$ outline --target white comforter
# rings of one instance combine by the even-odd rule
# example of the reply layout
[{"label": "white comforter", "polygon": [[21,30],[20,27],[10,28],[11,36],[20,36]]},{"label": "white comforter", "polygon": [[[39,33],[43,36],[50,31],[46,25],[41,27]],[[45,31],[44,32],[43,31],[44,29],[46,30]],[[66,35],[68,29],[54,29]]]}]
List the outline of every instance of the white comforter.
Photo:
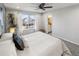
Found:
[{"label": "white comforter", "polygon": [[40,32],[36,32],[28,35],[24,35],[23,37],[24,39],[24,43],[26,47],[28,45],[30,47],[27,47],[23,50],[25,51],[21,51],[17,50],[17,55],[20,56],[56,56],[67,55],[71,55],[70,51],[69,50],[66,46],[61,40],[47,34]]}]

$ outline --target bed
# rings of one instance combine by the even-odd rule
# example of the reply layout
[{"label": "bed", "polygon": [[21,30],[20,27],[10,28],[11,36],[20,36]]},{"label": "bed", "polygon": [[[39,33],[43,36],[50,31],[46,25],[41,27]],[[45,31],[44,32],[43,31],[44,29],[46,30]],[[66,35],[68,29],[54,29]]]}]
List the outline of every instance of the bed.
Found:
[{"label": "bed", "polygon": [[65,44],[63,43],[65,42],[63,42],[59,39],[44,33],[40,32],[36,32],[31,34],[25,35],[22,36],[24,41],[25,46],[26,48],[22,51],[16,50],[18,51],[16,51],[18,56],[70,56],[71,54],[69,50]]}]

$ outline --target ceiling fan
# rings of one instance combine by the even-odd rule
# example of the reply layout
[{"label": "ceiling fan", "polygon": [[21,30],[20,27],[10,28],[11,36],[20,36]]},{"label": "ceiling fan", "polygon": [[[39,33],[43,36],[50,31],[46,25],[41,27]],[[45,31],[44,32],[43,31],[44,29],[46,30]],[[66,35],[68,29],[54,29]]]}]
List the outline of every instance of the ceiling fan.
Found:
[{"label": "ceiling fan", "polygon": [[42,3],[38,6],[40,10],[41,9],[44,10],[48,8],[53,8],[53,6],[46,6],[46,3]]}]

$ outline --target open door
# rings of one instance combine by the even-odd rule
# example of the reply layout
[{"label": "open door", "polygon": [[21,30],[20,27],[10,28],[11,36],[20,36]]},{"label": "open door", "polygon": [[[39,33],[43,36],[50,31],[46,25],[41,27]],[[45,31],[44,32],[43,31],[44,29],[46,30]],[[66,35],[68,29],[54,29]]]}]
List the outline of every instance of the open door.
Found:
[{"label": "open door", "polygon": [[52,27],[53,23],[52,20],[52,16],[48,16],[48,32],[49,34],[52,33]]}]

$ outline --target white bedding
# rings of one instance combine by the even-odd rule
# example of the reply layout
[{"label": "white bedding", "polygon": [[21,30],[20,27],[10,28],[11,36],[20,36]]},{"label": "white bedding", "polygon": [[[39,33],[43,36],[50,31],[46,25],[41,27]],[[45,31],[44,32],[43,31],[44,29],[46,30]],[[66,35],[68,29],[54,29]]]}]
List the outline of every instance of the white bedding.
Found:
[{"label": "white bedding", "polygon": [[[29,48],[25,48],[24,51],[21,51],[17,50],[17,55],[20,56],[61,56],[62,54],[65,55],[71,55],[70,51],[69,50],[66,46],[61,40],[47,34],[40,32],[36,32],[28,35],[24,35],[23,37],[24,39],[27,43],[24,43],[27,45],[28,44]],[[65,50],[65,54],[64,52]]]},{"label": "white bedding", "polygon": [[12,40],[0,40],[0,56],[17,56],[16,49],[14,44]]}]

